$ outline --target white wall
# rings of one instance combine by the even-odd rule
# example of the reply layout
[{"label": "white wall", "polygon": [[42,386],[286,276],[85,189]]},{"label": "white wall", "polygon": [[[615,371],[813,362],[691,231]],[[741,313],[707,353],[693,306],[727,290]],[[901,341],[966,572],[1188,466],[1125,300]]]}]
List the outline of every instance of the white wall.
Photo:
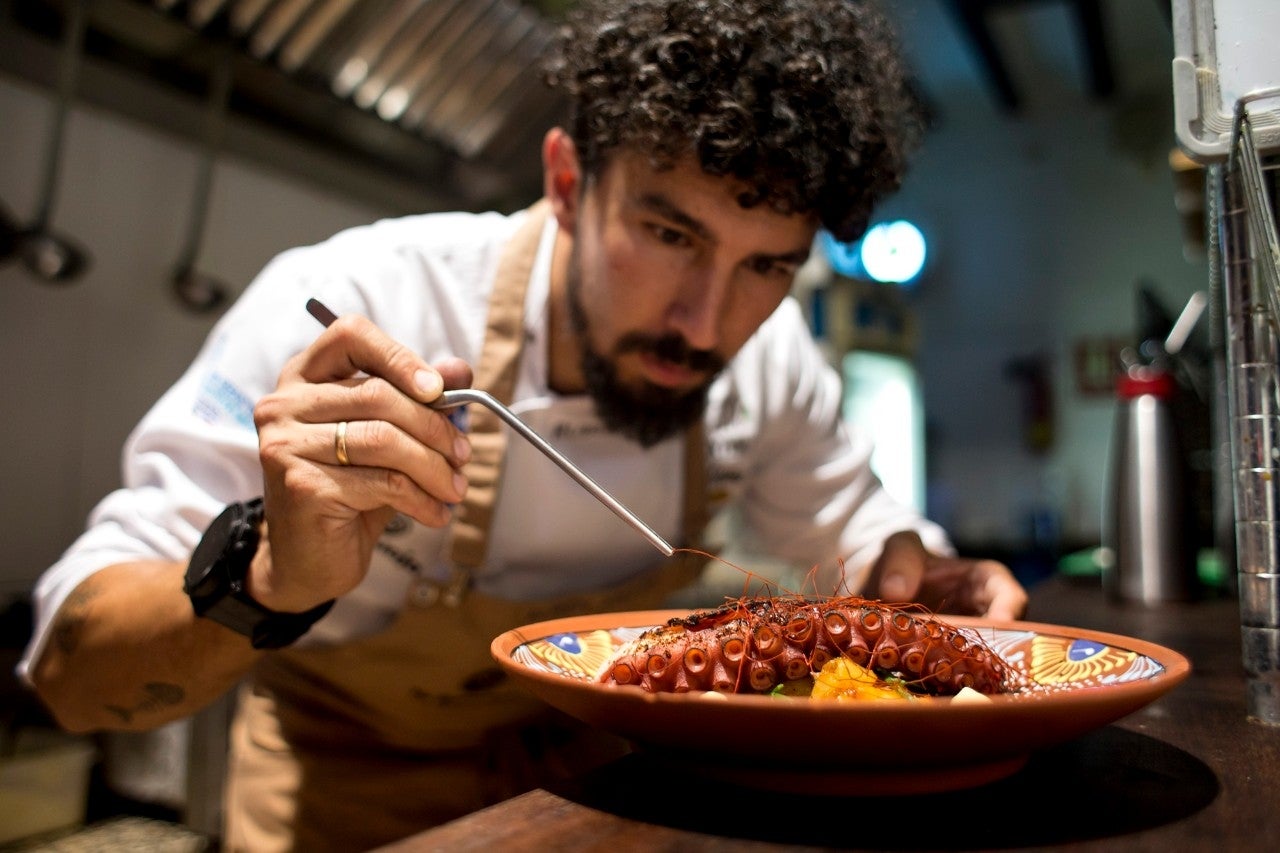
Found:
[{"label": "white wall", "polygon": [[[168,280],[185,236],[200,159],[198,147],[77,104],[66,124],[61,190],[54,211],[54,226],[88,248],[94,260],[82,280],[60,289],[38,282],[16,259],[0,267],[0,435],[0,592],[22,591],[77,535],[91,506],[119,482],[119,451],[125,436],[155,398],[179,375],[213,323],[213,317],[192,315],[171,297]],[[217,161],[199,269],[225,280],[237,293],[270,257],[289,246],[319,241],[337,230],[386,214],[232,158]],[[19,222],[30,220],[36,208],[52,104],[49,93],[0,76],[0,201]]]}]

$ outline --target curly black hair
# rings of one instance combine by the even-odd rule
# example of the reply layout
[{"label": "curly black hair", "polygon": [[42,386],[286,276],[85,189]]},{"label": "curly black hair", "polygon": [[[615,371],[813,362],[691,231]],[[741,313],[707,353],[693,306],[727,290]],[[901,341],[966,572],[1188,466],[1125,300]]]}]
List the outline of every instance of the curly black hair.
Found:
[{"label": "curly black hair", "polygon": [[622,147],[648,151],[659,168],[692,154],[709,175],[738,177],[748,188],[738,199],[745,208],[764,203],[783,213],[813,212],[838,239],[850,241],[863,234],[875,204],[900,186],[908,158],[923,130],[922,114],[897,48],[895,33],[878,8],[867,0],[594,0],[576,6],[568,15],[547,64],[547,81],[570,98],[569,132],[588,177],[599,175],[611,152]]}]

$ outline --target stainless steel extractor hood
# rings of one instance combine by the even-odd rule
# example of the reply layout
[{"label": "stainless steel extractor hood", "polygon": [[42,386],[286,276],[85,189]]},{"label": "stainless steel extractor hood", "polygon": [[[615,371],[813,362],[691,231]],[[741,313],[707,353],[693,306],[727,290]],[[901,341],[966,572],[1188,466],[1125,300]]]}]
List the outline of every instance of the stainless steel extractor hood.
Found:
[{"label": "stainless steel extractor hood", "polygon": [[[517,0],[12,0],[0,6],[0,30],[8,39],[56,45],[70,2],[89,3],[89,32],[84,44],[90,59],[200,99],[209,88],[217,61],[232,62],[231,113],[301,135],[310,143],[331,146],[405,178],[430,184],[434,193],[475,205],[524,201],[538,193],[539,145],[543,132],[560,117],[561,102],[544,84],[537,67],[553,32],[558,0],[536,3]],[[21,61],[11,55],[0,66],[37,78],[49,74],[13,66]]]}]

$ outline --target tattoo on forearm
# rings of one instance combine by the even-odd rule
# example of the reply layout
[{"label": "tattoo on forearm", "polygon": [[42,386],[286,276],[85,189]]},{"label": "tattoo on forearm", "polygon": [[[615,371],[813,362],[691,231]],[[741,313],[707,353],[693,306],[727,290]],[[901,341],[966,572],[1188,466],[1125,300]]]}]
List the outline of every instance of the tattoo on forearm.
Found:
[{"label": "tattoo on forearm", "polygon": [[90,603],[98,596],[99,592],[96,585],[88,580],[78,585],[68,596],[59,610],[52,627],[51,640],[59,651],[66,654],[74,653],[80,645]]},{"label": "tattoo on forearm", "polygon": [[144,696],[137,704],[130,708],[117,705],[106,705],[106,709],[115,715],[124,723],[132,723],[136,715],[153,712],[179,705],[185,698],[185,690],[177,684],[158,682],[149,682],[143,686]]}]

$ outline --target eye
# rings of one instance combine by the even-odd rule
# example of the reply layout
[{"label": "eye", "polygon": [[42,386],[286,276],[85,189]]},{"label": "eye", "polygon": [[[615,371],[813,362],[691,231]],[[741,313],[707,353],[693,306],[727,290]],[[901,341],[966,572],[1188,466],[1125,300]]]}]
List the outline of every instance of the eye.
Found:
[{"label": "eye", "polygon": [[747,266],[753,273],[763,276],[784,276],[789,278],[794,276],[797,268],[795,264],[768,257],[755,257],[748,261]]},{"label": "eye", "polygon": [[648,226],[649,231],[657,240],[665,245],[677,247],[687,246],[691,244],[691,239],[683,232],[658,223],[653,223]]}]

